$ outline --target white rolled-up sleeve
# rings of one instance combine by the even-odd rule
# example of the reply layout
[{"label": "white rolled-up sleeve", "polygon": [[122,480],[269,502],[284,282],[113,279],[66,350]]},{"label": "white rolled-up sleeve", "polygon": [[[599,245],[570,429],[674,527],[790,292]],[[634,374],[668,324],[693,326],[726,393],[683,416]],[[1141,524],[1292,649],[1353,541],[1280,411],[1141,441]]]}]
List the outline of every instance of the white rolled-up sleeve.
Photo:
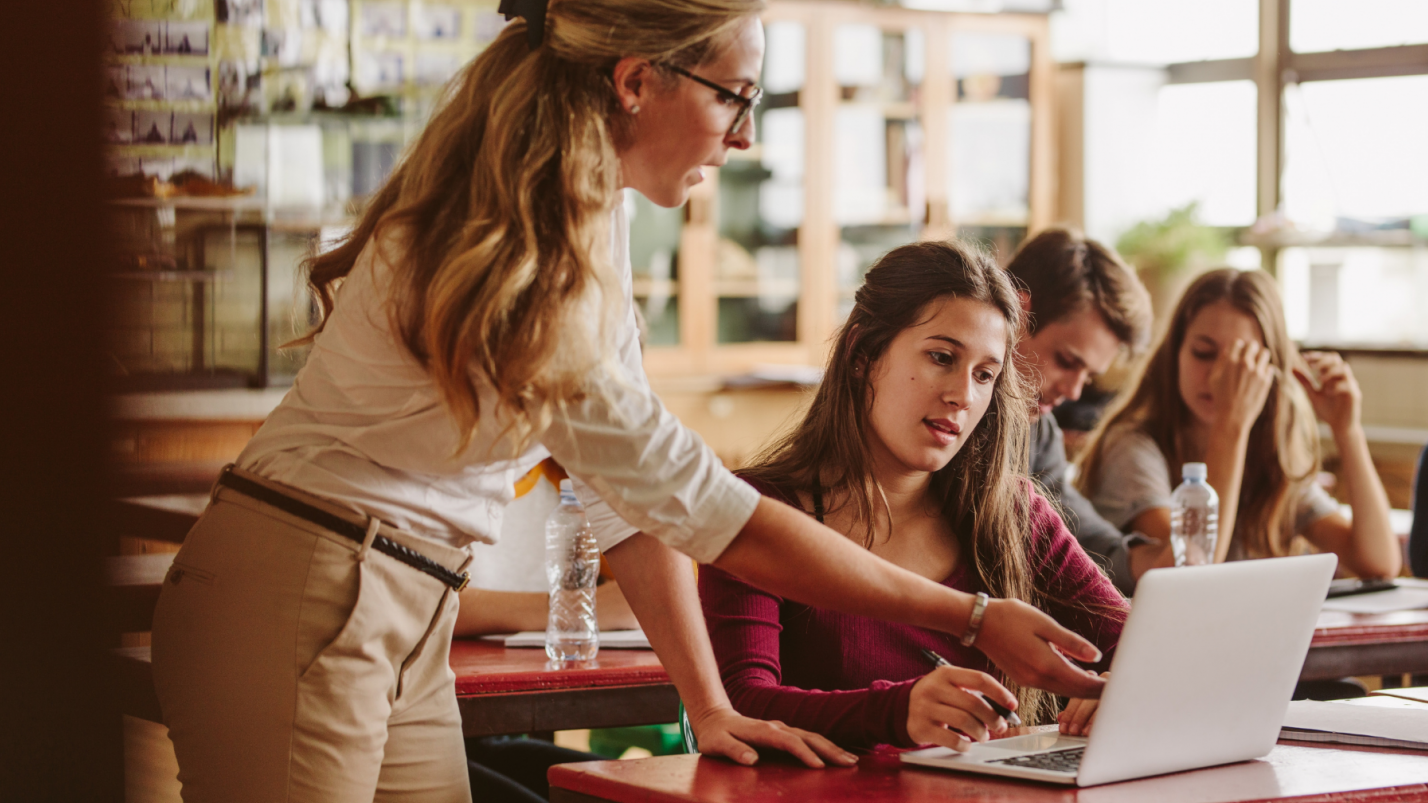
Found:
[{"label": "white rolled-up sleeve", "polygon": [[541,440],[555,458],[576,481],[576,487],[603,551],[641,530],[703,563],[716,559],[749,520],[759,500],[758,492],[729,472],[703,440],[671,414],[650,389],[640,361],[632,316],[627,331],[634,360],[622,359],[622,370],[603,384],[609,404],[600,401],[597,394],[557,415]]},{"label": "white rolled-up sleeve", "polygon": [[623,519],[589,486],[578,477],[572,475],[572,480],[577,496],[585,508],[587,517],[602,553],[619,544],[641,530]]},{"label": "white rolled-up sleeve", "polygon": [[[588,399],[558,412],[541,441],[571,476],[603,552],[640,530],[701,562],[713,562],[750,519],[761,495],[729,471],[702,439],[670,413],[650,388],[641,359],[638,330],[628,284],[628,263],[624,258],[627,309],[618,329],[614,363],[593,380],[603,393],[591,393]],[[623,226],[623,217],[618,217],[617,229]]]}]

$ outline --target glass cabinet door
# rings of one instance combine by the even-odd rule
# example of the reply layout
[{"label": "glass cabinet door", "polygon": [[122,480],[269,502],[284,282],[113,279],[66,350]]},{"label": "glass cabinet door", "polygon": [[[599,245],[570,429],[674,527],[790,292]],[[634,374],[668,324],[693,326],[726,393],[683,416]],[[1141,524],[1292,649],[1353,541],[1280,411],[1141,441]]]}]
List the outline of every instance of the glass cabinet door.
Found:
[{"label": "glass cabinet door", "polygon": [[836,254],[838,297],[837,321],[842,321],[851,309],[854,295],[870,265],[884,252],[919,239],[926,216],[927,197],[925,177],[922,90],[926,59],[924,31],[918,27],[894,30],[868,24],[842,24],[833,28],[833,70],[838,94],[833,123],[833,158],[834,166],[833,215],[839,238]]},{"label": "glass cabinet door", "polygon": [[959,237],[984,242],[1004,264],[1027,233],[1030,217],[1030,185],[1032,118],[1030,87],[1032,51],[1031,41],[1025,34],[955,31],[950,34],[949,57],[954,89],[948,128],[948,192],[950,216]]},{"label": "glass cabinet door", "polygon": [[717,306],[717,343],[789,342],[798,340],[798,299],[801,292],[799,234],[804,221],[804,169],[805,135],[804,112],[799,103],[805,83],[807,29],[801,22],[775,21],[766,25],[766,60],[763,74],[764,98],[755,113],[757,140],[748,151],[730,150],[728,163],[718,171],[717,241],[713,273],[713,285]]},{"label": "glass cabinet door", "polygon": [[663,208],[653,203],[635,190],[625,190],[625,209],[630,225],[630,256],[633,275],[633,293],[636,307],[643,320],[645,345],[653,347],[680,345],[679,292],[679,249],[684,218],[683,210]]}]

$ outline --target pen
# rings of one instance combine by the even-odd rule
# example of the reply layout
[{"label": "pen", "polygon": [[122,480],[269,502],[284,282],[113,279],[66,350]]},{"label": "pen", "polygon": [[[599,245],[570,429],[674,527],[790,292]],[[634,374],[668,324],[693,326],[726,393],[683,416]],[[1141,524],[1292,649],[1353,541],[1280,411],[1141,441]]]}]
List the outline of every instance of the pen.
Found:
[{"label": "pen", "polygon": [[[986,697],[976,690],[966,689],[963,690],[980,698],[990,706],[997,714],[1005,719],[1009,726],[1017,727],[1022,725],[1022,722],[1016,713],[1006,708],[1000,704]],[[933,667],[952,667],[953,665],[940,655],[930,649],[922,648],[921,651],[924,656]]]}]

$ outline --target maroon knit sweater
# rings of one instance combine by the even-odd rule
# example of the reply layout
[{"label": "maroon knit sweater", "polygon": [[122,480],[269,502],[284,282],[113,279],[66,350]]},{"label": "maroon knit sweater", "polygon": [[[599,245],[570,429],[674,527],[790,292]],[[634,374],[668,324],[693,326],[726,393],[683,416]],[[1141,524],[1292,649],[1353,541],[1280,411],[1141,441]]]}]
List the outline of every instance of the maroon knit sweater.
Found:
[{"label": "maroon knit sweater", "polygon": [[[961,646],[958,639],[946,633],[808,606],[763,591],[707,564],[699,572],[700,596],[721,676],[734,708],[743,715],[784,723],[818,733],[842,745],[857,747],[890,744],[902,747],[916,746],[906,732],[911,687],[930,670],[919,649],[933,649],[955,665],[998,675],[981,651]],[[1032,492],[1033,553],[1031,563],[1037,585],[1062,602],[1049,605],[1047,612],[1058,622],[1093,642],[1103,653],[1103,663],[1093,668],[1103,672],[1121,631],[1122,617],[1088,611],[1086,606],[1099,605],[1125,610],[1127,602],[1085,553],[1047,500]],[[942,584],[968,594],[986,590],[980,580],[960,562]],[[774,488],[751,482],[763,494],[799,507],[798,500]]]}]

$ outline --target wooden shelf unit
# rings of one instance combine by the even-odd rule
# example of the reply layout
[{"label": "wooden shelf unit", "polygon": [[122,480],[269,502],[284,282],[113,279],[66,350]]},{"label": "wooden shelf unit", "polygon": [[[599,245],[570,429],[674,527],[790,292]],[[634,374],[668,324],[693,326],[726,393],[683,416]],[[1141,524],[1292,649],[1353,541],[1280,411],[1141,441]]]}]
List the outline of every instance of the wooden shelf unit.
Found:
[{"label": "wooden shelf unit", "polygon": [[[989,15],[922,11],[828,0],[772,0],[763,18],[767,27],[790,22],[803,28],[804,74],[801,87],[780,89],[760,110],[797,107],[803,114],[801,221],[780,246],[786,256],[797,251],[797,278],[747,275],[719,275],[721,246],[720,220],[721,184],[744,170],[743,182],[757,183],[773,152],[761,124],[756,144],[748,151],[732,151],[726,168],[706,171],[706,179],[692,190],[678,238],[677,278],[635,277],[636,296],[675,297],[678,317],[678,344],[645,348],[646,370],[655,378],[739,374],[758,364],[822,364],[830,337],[845,316],[855,287],[840,280],[840,253],[846,268],[849,248],[836,215],[834,197],[842,173],[859,167],[838,161],[835,119],[841,109],[857,108],[881,114],[888,126],[918,124],[921,136],[920,168],[906,175],[920,180],[926,198],[914,207],[891,196],[908,190],[891,179],[882,215],[855,225],[867,229],[905,227],[906,235],[900,242],[955,236],[961,227],[1002,230],[1001,257],[1021,236],[1052,224],[1056,201],[1052,95],[1054,78],[1046,16],[1027,14]],[[1024,95],[1030,111],[1025,217],[986,209],[958,220],[953,202],[950,147],[959,82],[952,71],[954,34],[986,34],[1026,38],[1030,52]],[[850,91],[837,83],[834,32],[842,25],[871,26],[894,36],[920,30],[923,56],[920,83],[909,88],[907,97],[876,97],[877,89]],[[796,293],[794,340],[720,343],[720,299],[760,299],[769,304]],[[897,245],[863,243],[859,259],[865,261]],[[749,265],[757,262],[746,249]]]}]

